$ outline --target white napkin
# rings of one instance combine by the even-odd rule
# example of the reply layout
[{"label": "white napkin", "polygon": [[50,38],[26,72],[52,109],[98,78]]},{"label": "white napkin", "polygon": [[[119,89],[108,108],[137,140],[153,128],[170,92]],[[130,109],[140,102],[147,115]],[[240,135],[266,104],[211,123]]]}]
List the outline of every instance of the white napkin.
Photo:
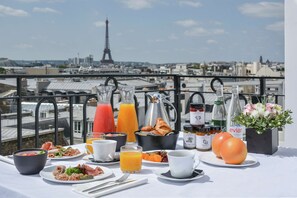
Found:
[{"label": "white napkin", "polygon": [[14,165],[14,163],[13,158],[8,158],[10,157],[0,155],[0,161],[2,161],[9,164]]},{"label": "white napkin", "polygon": [[[2,161],[9,164],[14,165],[14,162],[13,157],[4,156],[0,155],[0,161]],[[51,165],[51,159],[47,159],[45,166],[47,166]]]},{"label": "white napkin", "polygon": [[89,183],[79,184],[72,185],[73,188],[72,189],[73,191],[86,196],[89,197],[95,197],[102,196],[130,188],[144,184],[145,184],[149,181],[148,180],[147,178],[140,178],[142,179],[137,179],[134,181],[123,184],[105,189],[103,189],[100,191],[96,193],[89,194],[88,192],[82,192],[83,190],[106,182],[107,180],[98,181]]}]

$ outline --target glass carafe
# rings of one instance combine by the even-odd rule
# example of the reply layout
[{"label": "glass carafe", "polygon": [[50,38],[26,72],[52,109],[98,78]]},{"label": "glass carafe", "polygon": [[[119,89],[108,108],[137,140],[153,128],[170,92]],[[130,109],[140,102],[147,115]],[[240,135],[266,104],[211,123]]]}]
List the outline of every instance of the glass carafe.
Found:
[{"label": "glass carafe", "polygon": [[123,132],[127,134],[127,142],[136,142],[136,140],[134,132],[138,130],[138,122],[135,107],[134,100],[134,96],[135,88],[132,86],[124,86],[119,88],[120,93],[122,102],[121,103],[119,109],[119,111],[117,123],[117,132]]},{"label": "glass carafe", "polygon": [[110,101],[112,93],[113,87],[111,86],[96,86],[98,100],[95,117],[94,116],[93,133],[93,137],[100,136],[100,132],[101,133],[115,132],[115,128],[114,117],[112,107]]}]

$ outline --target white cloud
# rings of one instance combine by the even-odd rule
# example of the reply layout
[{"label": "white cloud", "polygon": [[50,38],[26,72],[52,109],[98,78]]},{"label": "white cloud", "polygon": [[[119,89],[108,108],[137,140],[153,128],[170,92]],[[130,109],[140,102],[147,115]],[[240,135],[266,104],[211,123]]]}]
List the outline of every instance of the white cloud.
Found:
[{"label": "white cloud", "polygon": [[94,25],[97,27],[105,27],[105,21],[98,21],[94,22]]},{"label": "white cloud", "polygon": [[191,19],[186,19],[188,20],[179,20],[175,22],[177,24],[184,27],[191,27],[197,25],[197,22],[196,21]]},{"label": "white cloud", "polygon": [[192,30],[187,30],[184,32],[186,36],[203,36],[208,34],[208,31],[205,29],[201,27],[196,27],[194,28],[190,29]]},{"label": "white cloud", "polygon": [[138,10],[139,10],[152,7],[152,4],[156,1],[154,0],[121,0],[122,3],[127,7],[131,9]]},{"label": "white cloud", "polygon": [[156,39],[155,38],[155,42],[164,42],[164,39],[158,39],[160,38]]},{"label": "white cloud", "polygon": [[215,29],[211,32],[214,34],[224,34],[225,32],[225,30],[223,29]]},{"label": "white cloud", "polygon": [[0,16],[3,15],[15,16],[20,17],[27,16],[29,15],[26,11],[18,9],[16,9],[6,6],[0,5]]},{"label": "white cloud", "polygon": [[29,44],[25,43],[20,43],[16,45],[15,44],[15,48],[22,49],[26,49],[34,47],[33,46]]},{"label": "white cloud", "polygon": [[193,7],[199,7],[203,5],[198,1],[190,0],[181,0],[183,1],[179,1],[179,5],[185,5]]},{"label": "white cloud", "polygon": [[239,11],[243,14],[248,16],[265,18],[274,17],[279,17],[283,18],[284,16],[284,5],[283,3],[269,2],[260,2],[258,3],[248,3],[244,4],[239,7]]},{"label": "white cloud", "polygon": [[54,9],[46,7],[45,8],[35,7],[33,8],[33,12],[46,13],[58,13],[58,11]]},{"label": "white cloud", "polygon": [[272,24],[267,25],[265,28],[266,30],[277,31],[284,31],[284,22],[282,21],[278,21],[280,22],[276,22]]},{"label": "white cloud", "polygon": [[217,41],[212,39],[208,39],[207,42],[209,44],[217,44],[218,42]]},{"label": "white cloud", "polygon": [[178,37],[174,34],[170,34],[172,35],[169,35],[168,39],[173,40],[178,40]]},{"label": "white cloud", "polygon": [[224,34],[226,33],[224,29],[206,29],[202,27],[195,27],[191,29],[185,31],[184,34],[187,36],[196,37],[194,36],[198,36],[215,35]]}]

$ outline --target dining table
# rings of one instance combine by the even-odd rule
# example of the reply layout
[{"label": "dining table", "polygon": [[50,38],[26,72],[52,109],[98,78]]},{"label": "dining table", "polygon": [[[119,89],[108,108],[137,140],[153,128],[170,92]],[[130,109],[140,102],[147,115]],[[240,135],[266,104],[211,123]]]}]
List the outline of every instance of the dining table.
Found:
[{"label": "dining table", "polygon": [[[208,163],[203,162],[200,157],[207,155],[211,155],[212,151],[203,151],[193,150],[201,161],[197,168],[204,171],[204,176],[188,181],[169,180],[160,177],[156,172],[162,170],[169,169],[168,164],[152,163],[143,162],[141,172],[129,175],[132,178],[146,178],[148,183],[105,195],[105,197],[202,197],[297,197],[297,148],[279,147],[277,152],[271,155],[249,153],[247,154],[257,161],[249,166],[239,166],[231,167]],[[42,178],[39,174],[31,175],[21,175],[13,165],[0,161],[0,197],[17,198],[29,197],[32,198],[67,198],[86,197],[74,191],[72,184],[63,184],[46,180]],[[51,160],[51,165],[79,164],[86,163],[83,155],[76,158],[65,160]],[[104,166],[113,171],[113,179],[120,177],[123,174],[118,163]],[[179,133],[176,149],[183,149],[183,134]],[[85,144],[78,144],[72,146],[85,152]]]}]

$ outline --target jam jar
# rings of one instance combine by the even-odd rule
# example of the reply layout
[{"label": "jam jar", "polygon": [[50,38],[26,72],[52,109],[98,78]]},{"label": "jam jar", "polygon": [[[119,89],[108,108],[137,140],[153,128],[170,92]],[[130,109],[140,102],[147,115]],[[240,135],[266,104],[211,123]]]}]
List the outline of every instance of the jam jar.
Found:
[{"label": "jam jar", "polygon": [[183,138],[183,147],[186,149],[195,149],[196,147],[196,131],[195,131],[193,126],[189,125],[184,125]]},{"label": "jam jar", "polygon": [[203,127],[205,123],[205,106],[204,104],[192,103],[190,105],[190,124],[197,127]]},{"label": "jam jar", "polygon": [[196,149],[200,151],[207,151],[211,149],[212,141],[210,130],[210,128],[208,127],[204,127],[202,128],[198,128],[196,132]]}]

